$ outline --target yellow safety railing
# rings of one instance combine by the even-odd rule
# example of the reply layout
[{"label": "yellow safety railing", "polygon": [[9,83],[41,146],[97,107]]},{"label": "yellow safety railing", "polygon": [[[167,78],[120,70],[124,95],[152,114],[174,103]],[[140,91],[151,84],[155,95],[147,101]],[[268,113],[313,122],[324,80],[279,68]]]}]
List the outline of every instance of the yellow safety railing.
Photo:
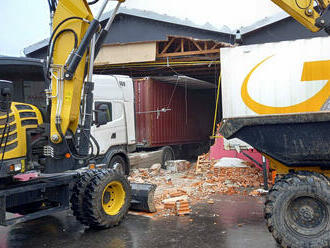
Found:
[{"label": "yellow safety railing", "polygon": [[212,136],[210,136],[210,139],[221,138],[223,137],[221,136],[217,136],[215,135],[216,129],[216,125],[218,109],[219,99],[220,92],[221,80],[221,71],[220,73],[218,83],[217,93],[216,102],[214,117],[214,121],[213,126]]}]

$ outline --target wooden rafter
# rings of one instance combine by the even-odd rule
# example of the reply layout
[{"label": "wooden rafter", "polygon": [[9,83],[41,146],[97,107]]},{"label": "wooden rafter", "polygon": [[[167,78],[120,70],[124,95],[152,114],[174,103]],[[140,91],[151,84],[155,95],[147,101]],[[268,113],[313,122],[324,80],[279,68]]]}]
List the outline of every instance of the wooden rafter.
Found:
[{"label": "wooden rafter", "polygon": [[175,50],[173,51],[175,52],[179,52],[181,50],[181,46],[177,46]]},{"label": "wooden rafter", "polygon": [[170,47],[173,42],[174,42],[175,38],[172,38],[165,47],[160,54],[162,54],[166,53],[167,49]]},{"label": "wooden rafter", "polygon": [[191,56],[191,55],[195,56],[199,55],[203,56],[213,54],[219,56],[219,48],[227,45],[223,43],[210,40],[197,40],[192,38],[184,37],[169,37],[169,41],[163,41],[157,42],[157,58],[175,57],[186,56]]},{"label": "wooden rafter", "polygon": [[198,49],[198,50],[202,51],[202,49],[195,40],[191,40],[193,43]]},{"label": "wooden rafter", "polygon": [[211,49],[215,49],[217,47],[221,45],[219,43],[215,43],[212,47]]},{"label": "wooden rafter", "polygon": [[210,54],[215,53],[219,53],[219,49],[208,49],[210,50],[194,51],[178,52],[168,53],[164,54],[160,54],[156,57],[162,58],[163,57],[171,57],[176,56],[174,57],[180,56],[193,55]]}]

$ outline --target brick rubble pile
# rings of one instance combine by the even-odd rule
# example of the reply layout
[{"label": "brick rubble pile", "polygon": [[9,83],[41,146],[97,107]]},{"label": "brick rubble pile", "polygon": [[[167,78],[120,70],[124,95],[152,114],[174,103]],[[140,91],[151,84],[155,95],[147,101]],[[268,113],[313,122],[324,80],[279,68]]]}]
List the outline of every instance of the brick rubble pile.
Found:
[{"label": "brick rubble pile", "polygon": [[210,161],[207,154],[199,157],[197,163],[190,163],[186,161],[171,161],[167,170],[161,169],[160,164],[156,164],[148,169],[133,169],[129,178],[131,182],[156,184],[157,188],[155,194],[155,203],[157,210],[157,214],[165,216],[170,215],[185,215],[191,213],[190,205],[200,202],[207,202],[211,204],[212,200],[211,198],[213,194],[222,194],[231,195],[236,194],[243,195],[258,196],[263,191],[258,188],[263,187],[263,180],[262,171],[251,164],[246,163],[246,167],[224,167],[218,166],[217,161]]}]

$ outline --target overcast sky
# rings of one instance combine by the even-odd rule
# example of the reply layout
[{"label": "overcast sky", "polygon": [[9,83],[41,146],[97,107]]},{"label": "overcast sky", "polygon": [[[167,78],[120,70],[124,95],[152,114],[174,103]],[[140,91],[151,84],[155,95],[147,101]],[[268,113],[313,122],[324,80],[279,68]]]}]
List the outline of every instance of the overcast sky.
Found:
[{"label": "overcast sky", "polygon": [[[188,19],[196,23],[202,25],[208,22],[214,26],[221,27],[225,25],[233,29],[243,26],[248,26],[259,20],[283,11],[269,0],[238,0],[234,1],[216,0],[202,0],[204,1],[190,0],[127,0],[122,6],[129,8],[134,8],[153,11],[161,14],[165,14],[183,19]],[[20,56],[24,56],[23,51],[25,47],[41,40],[49,36],[50,31],[49,24],[49,10],[47,0],[0,0],[0,55]],[[110,2],[110,8],[114,6],[115,2]],[[94,5],[93,12],[97,9],[98,5]]]}]

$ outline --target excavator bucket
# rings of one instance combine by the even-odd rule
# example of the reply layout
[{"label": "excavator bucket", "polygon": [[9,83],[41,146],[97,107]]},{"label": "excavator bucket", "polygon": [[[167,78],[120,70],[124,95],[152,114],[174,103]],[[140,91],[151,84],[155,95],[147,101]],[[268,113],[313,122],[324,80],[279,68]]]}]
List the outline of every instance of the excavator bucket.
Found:
[{"label": "excavator bucket", "polygon": [[130,208],[131,210],[147,212],[151,213],[156,212],[156,208],[154,204],[154,194],[157,186],[154,184],[133,183],[132,184],[131,182],[132,196],[131,204]]}]

